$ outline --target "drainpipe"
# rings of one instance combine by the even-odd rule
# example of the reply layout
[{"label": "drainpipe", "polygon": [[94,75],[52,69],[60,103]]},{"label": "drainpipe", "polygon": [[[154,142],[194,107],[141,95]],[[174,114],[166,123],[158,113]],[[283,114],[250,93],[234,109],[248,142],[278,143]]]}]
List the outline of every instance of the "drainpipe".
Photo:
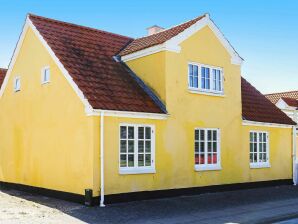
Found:
[{"label": "drainpipe", "polygon": [[293,132],[292,130],[293,134],[293,181],[294,185],[297,185],[296,168],[296,126],[293,126]]},{"label": "drainpipe", "polygon": [[100,153],[101,171],[101,181],[100,198],[100,207],[105,207],[104,202],[104,111],[101,111],[100,114]]}]

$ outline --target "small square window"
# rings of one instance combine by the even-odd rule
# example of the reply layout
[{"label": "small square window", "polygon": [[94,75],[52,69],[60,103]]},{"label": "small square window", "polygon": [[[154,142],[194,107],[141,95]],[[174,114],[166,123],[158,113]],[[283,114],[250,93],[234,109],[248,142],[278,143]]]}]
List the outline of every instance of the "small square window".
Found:
[{"label": "small square window", "polygon": [[50,81],[50,68],[48,67],[46,67],[42,69],[41,79],[41,83],[44,84],[49,83]]},{"label": "small square window", "polygon": [[16,92],[20,91],[21,87],[21,80],[19,76],[17,77],[15,77],[14,82],[14,91]]}]

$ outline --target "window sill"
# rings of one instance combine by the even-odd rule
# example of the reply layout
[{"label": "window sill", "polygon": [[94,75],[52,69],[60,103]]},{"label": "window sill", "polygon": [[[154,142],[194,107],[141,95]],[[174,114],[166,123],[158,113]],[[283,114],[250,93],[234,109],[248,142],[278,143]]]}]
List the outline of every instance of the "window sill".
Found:
[{"label": "window sill", "polygon": [[221,170],[222,168],[220,164],[215,164],[217,165],[201,165],[201,166],[199,165],[195,165],[194,167],[195,171],[212,171]]},{"label": "window sill", "polygon": [[207,91],[199,90],[190,88],[188,89],[190,93],[197,94],[212,96],[222,97],[226,97],[225,96],[223,93],[224,92],[219,92]]},{"label": "window sill", "polygon": [[262,163],[252,164],[251,162],[250,167],[252,169],[267,168],[268,168],[272,167],[270,165],[270,163],[266,162],[268,163]]},{"label": "window sill", "polygon": [[152,174],[156,173],[156,172],[155,168],[120,168],[119,170],[119,174]]}]

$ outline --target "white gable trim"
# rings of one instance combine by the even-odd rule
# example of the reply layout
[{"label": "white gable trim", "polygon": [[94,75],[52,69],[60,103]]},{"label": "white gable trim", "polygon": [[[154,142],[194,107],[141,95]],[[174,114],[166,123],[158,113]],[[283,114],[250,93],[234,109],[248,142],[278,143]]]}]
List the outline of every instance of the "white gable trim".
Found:
[{"label": "white gable trim", "polygon": [[63,65],[50,47],[39,32],[33,24],[31,20],[27,16],[27,20],[30,27],[34,32],[43,45],[47,50],[50,55],[58,67],[61,71],[64,76],[71,86],[80,99],[84,105],[85,107],[85,111],[87,111],[92,107],[83,93],[79,88]]},{"label": "white gable trim", "polygon": [[181,50],[180,44],[185,40],[206,26],[210,28],[221,43],[231,56],[231,63],[237,65],[242,65],[243,60],[231,45],[229,41],[225,37],[223,34],[211,19],[210,19],[208,13],[206,16],[182,32],[170,39],[165,42],[165,43],[144,49],[127,55],[120,57],[125,62],[132,60],[152,54],[163,51],[169,51],[179,53]]},{"label": "white gable trim", "polygon": [[6,75],[2,86],[0,92],[0,96],[1,98],[5,90],[13,68],[20,51],[21,46],[22,47],[25,36],[29,27],[31,28],[42,44],[46,49],[54,61],[61,71],[62,73],[69,83],[84,105],[86,111],[90,110],[91,106],[88,101],[84,96],[82,92],[75,83],[72,78],[62,64],[53,51],[46,42],[29,18],[29,16],[27,16],[25,24],[16,48],[13,55],[12,59],[9,65],[8,71]]},{"label": "white gable trim", "polygon": [[280,128],[291,128],[295,126],[293,125],[282,124],[272,123],[260,122],[245,120],[243,120],[242,123],[242,125],[247,126],[258,126],[263,127]]},{"label": "white gable trim", "polygon": [[9,78],[16,61],[18,55],[22,45],[27,31],[29,27],[29,26],[27,22],[27,18],[25,24],[23,27],[22,32],[20,36],[17,44],[15,50],[14,48],[13,56],[9,64],[8,69],[7,71],[1,87],[0,92],[0,98],[1,98],[8,83]]}]

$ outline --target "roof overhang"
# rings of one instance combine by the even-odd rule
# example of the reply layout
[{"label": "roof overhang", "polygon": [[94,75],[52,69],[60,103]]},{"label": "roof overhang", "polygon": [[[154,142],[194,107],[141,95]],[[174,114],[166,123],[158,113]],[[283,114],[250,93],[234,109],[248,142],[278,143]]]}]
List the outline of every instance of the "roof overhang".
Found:
[{"label": "roof overhang", "polygon": [[243,120],[242,123],[242,125],[247,126],[258,126],[262,127],[277,128],[291,128],[295,127],[295,125],[281,124],[273,123],[263,122],[251,121],[247,120]]},{"label": "roof overhang", "polygon": [[243,61],[244,61],[239,55],[230,43],[216,25],[210,18],[208,14],[206,16],[182,32],[168,40],[162,44],[157,45],[138,51],[121,57],[122,61],[126,62],[132,60],[150,55],[156,53],[163,51],[168,51],[178,53],[182,50],[180,44],[194,34],[203,28],[207,26],[210,28],[221,43],[231,56],[231,63],[235,65],[242,65]]},{"label": "roof overhang", "polygon": [[102,115],[110,117],[121,117],[130,118],[147,119],[160,120],[164,120],[168,118],[170,116],[167,114],[153,113],[139,112],[123,111],[109,110],[93,109],[85,112],[88,114],[86,115],[91,116],[102,116]]}]

